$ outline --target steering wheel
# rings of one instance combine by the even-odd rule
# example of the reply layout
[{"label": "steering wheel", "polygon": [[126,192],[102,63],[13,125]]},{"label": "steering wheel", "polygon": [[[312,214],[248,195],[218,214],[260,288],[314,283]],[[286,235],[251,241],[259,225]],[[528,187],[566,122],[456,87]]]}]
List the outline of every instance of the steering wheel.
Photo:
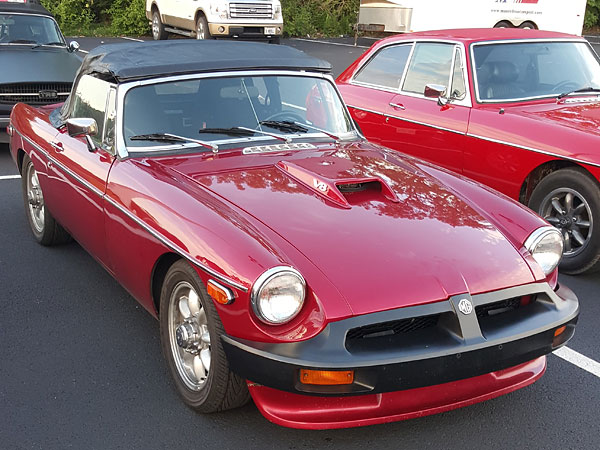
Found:
[{"label": "steering wheel", "polygon": [[294,122],[299,122],[300,124],[305,123],[305,119],[298,114],[290,111],[281,111],[268,116],[265,120],[269,121],[276,120],[288,120]]},{"label": "steering wheel", "polygon": [[581,86],[577,83],[571,80],[563,80],[556,85],[552,88],[552,92],[562,93],[577,89]]}]

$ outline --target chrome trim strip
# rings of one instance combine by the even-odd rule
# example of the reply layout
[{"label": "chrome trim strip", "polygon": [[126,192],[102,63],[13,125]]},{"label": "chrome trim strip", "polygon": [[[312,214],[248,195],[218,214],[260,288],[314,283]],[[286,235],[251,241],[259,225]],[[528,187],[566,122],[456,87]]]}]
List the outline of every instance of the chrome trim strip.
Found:
[{"label": "chrome trim strip", "polygon": [[371,110],[365,108],[348,105],[349,108],[351,108],[375,114],[380,115],[387,118],[391,118],[416,124],[453,133],[461,135],[467,135],[467,133],[447,128],[414,120],[375,111]]},{"label": "chrome trim strip", "polygon": [[600,163],[595,163],[554,153],[543,150],[525,146],[496,139],[482,136],[471,133],[465,134],[470,137],[504,145],[546,155],[561,159],[575,162],[580,164],[584,164],[596,167],[600,167]]},{"label": "chrome trim strip", "polygon": [[248,292],[248,288],[232,280],[208,267],[196,259],[190,254],[169,240],[164,236],[119,204],[114,200],[98,189],[67,168],[61,163],[51,156],[41,147],[29,138],[20,133],[16,128],[15,132],[44,155],[50,161],[82,185],[87,188],[99,197],[105,200],[112,205],[169,248],[210,275],[229,285],[237,288],[244,292]]}]

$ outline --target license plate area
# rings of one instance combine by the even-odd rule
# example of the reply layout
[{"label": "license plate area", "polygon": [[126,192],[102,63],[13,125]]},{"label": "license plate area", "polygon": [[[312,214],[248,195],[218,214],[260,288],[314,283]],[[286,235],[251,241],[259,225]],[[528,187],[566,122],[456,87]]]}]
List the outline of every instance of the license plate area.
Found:
[{"label": "license plate area", "polygon": [[276,33],[276,27],[265,27],[264,30],[264,34],[267,35],[275,35]]}]

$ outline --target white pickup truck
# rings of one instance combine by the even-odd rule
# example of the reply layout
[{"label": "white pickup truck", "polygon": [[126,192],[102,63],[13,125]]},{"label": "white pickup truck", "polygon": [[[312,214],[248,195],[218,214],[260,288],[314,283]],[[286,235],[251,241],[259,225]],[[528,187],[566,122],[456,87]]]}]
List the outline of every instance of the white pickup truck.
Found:
[{"label": "white pickup truck", "polygon": [[157,40],[168,38],[168,33],[175,33],[199,39],[208,39],[220,37],[236,37],[250,39],[260,39],[275,43],[279,43],[283,28],[283,20],[280,0],[237,0],[233,1],[221,0],[146,0],[146,15],[151,23],[153,38]]}]

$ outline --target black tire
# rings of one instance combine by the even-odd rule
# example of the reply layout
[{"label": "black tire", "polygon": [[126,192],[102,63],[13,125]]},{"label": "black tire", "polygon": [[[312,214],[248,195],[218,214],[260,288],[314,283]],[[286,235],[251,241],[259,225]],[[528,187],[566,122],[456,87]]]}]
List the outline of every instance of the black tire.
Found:
[{"label": "black tire", "polygon": [[196,20],[196,26],[195,30],[196,34],[196,39],[201,40],[208,39],[212,39],[206,18],[203,14],[199,14]]},{"label": "black tire", "polygon": [[[565,250],[559,269],[564,273],[573,275],[588,272],[594,272],[600,269],[600,184],[584,170],[580,168],[567,168],[553,172],[541,180],[533,191],[529,203],[530,208],[556,225],[567,239]],[[560,199],[566,193],[570,193],[572,197],[571,206],[574,211],[579,205],[581,214],[575,214],[575,222],[572,214],[562,215],[550,206],[553,199]],[[584,244],[577,242],[577,237],[585,239]],[[575,229],[579,236],[573,235]],[[565,206],[563,212],[568,212]],[[587,222],[587,226],[583,225]]]},{"label": "black tire", "polygon": [[168,39],[168,33],[165,29],[160,17],[159,10],[155,9],[152,14],[152,34],[154,40],[164,40]]},{"label": "black tire", "polygon": [[525,29],[537,29],[537,27],[533,22],[529,21],[524,21],[526,22],[521,23],[518,28]]},{"label": "black tire", "polygon": [[[179,395],[188,406],[201,413],[210,413],[239,407],[247,403],[250,397],[247,387],[246,381],[230,371],[228,362],[221,341],[221,337],[224,333],[224,329],[212,300],[208,295],[200,278],[194,269],[184,260],[180,260],[173,264],[167,273],[161,289],[160,306],[160,331],[162,350]],[[210,335],[210,368],[207,376],[202,385],[195,390],[188,387],[177,366],[169,332],[170,309],[171,298],[181,284],[190,284],[198,295],[201,306],[206,315],[208,331]],[[178,347],[175,351],[182,351]]]},{"label": "black tire", "polygon": [[[31,160],[28,155],[24,155],[22,163],[21,178],[24,207],[31,230],[37,242],[45,246],[49,246],[63,244],[71,241],[71,237],[67,232],[53,217],[44,203],[43,194],[38,180],[37,190],[38,194],[34,196],[30,199],[29,192],[30,188],[28,180],[30,176],[35,176],[37,181],[37,174]],[[36,201],[36,207],[32,202]],[[34,211],[38,211],[37,215]]]},{"label": "black tire", "polygon": [[514,28],[514,25],[509,21],[501,21],[494,25],[494,28]]},{"label": "black tire", "polygon": [[279,45],[281,42],[281,37],[274,37],[270,39],[269,38],[269,43],[274,44],[275,44]]}]

